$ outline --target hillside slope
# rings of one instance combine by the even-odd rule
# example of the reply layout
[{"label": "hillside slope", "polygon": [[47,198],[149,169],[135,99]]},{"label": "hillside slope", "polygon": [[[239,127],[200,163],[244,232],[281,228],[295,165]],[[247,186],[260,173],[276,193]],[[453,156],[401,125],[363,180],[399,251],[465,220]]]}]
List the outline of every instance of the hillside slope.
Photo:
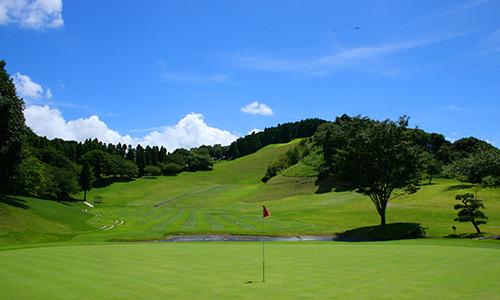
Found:
[{"label": "hillside slope", "polygon": [[[212,171],[185,172],[174,176],[163,176],[155,178],[143,178],[127,182],[117,182],[107,186],[93,189],[86,195],[91,203],[95,197],[102,197],[102,203],[95,203],[96,207],[92,209],[80,202],[63,203],[27,198],[7,198],[0,202],[0,245],[68,240],[81,241],[138,240],[160,239],[173,234],[231,234],[260,235],[264,223],[266,235],[332,234],[355,228],[378,225],[379,217],[370,200],[366,197],[350,191],[318,193],[315,177],[294,177],[278,175],[265,184],[260,181],[272,159],[298,143],[293,143],[270,145],[253,154],[235,160],[216,163]],[[456,224],[458,233],[473,233],[472,224],[453,222],[457,212],[453,209],[456,194],[470,192],[471,186],[452,180],[437,180],[433,185],[424,185],[415,195],[402,195],[393,199],[387,211],[388,223],[404,222],[421,223],[430,236],[443,236],[452,233],[451,226]],[[489,223],[481,228],[488,234],[500,234],[500,189],[484,189],[479,192],[479,197],[484,200],[486,214],[489,218]],[[261,205],[265,205],[273,213],[263,222]]]},{"label": "hillside slope", "polygon": [[86,222],[90,219],[90,215],[84,211],[85,207],[80,203],[63,203],[45,200],[23,197],[18,197],[0,196],[0,246],[11,246],[29,243],[37,243],[53,241],[63,241],[72,239],[75,235],[94,228]]}]

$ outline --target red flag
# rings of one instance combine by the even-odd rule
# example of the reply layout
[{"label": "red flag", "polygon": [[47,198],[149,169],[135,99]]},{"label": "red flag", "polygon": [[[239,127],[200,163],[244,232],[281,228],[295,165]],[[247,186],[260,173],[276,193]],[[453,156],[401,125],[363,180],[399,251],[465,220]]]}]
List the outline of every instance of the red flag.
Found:
[{"label": "red flag", "polygon": [[266,207],[264,205],[263,207],[263,217],[266,217],[270,215],[271,213],[267,211]]}]

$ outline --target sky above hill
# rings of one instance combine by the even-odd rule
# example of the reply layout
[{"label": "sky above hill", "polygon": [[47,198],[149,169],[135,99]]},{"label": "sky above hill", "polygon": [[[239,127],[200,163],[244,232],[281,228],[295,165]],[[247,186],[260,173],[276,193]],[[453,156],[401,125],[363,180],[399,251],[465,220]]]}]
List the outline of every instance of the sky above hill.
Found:
[{"label": "sky above hill", "polygon": [[6,60],[6,69],[15,82],[18,93],[26,101],[25,122],[40,136],[82,141],[88,138],[97,138],[103,142],[165,146],[171,151],[178,147],[189,148],[207,144],[228,144],[252,131],[309,118],[332,120],[343,114],[367,116],[376,120],[395,119],[403,115],[410,115],[410,126],[442,134],[452,141],[471,135],[500,147],[500,0],[448,1],[137,1],[0,0],[0,60]]}]

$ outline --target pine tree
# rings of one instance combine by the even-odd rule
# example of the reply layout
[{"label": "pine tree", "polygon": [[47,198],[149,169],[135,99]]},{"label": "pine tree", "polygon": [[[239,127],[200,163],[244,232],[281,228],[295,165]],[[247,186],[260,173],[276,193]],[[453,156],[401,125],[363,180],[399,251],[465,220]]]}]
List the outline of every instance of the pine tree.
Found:
[{"label": "pine tree", "polygon": [[471,222],[479,235],[481,232],[478,225],[482,224],[486,224],[488,219],[485,215],[480,209],[485,207],[481,202],[481,201],[474,197],[474,194],[468,193],[464,194],[457,195],[455,199],[462,202],[462,204],[457,204],[454,206],[455,210],[460,210],[458,213],[458,217],[453,220],[463,222]]}]

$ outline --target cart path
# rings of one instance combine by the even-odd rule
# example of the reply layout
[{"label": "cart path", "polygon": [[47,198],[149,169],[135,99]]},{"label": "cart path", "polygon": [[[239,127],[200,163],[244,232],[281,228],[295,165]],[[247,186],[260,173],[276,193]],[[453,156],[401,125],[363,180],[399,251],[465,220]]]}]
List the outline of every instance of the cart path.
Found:
[{"label": "cart path", "polygon": [[182,195],[171,199],[154,205],[154,207],[158,207],[164,204],[171,202],[180,198],[182,198],[193,194],[206,192],[211,191],[222,187],[225,185],[221,185],[205,190],[194,192]]}]

